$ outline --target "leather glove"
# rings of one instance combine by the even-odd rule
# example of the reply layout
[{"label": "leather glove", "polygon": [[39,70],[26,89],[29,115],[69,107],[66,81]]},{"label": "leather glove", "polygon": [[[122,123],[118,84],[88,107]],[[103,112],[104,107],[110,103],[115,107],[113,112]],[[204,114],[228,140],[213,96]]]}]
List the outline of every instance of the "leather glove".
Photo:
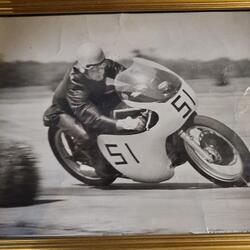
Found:
[{"label": "leather glove", "polygon": [[120,130],[142,130],[142,126],[144,127],[145,125],[140,118],[131,118],[130,116],[124,119],[117,120],[116,125],[117,129]]}]

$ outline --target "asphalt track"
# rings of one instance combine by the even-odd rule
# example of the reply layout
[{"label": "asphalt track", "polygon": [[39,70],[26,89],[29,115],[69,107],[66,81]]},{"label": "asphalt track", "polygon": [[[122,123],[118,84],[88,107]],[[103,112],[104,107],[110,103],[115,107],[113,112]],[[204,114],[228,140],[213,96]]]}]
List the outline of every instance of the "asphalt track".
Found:
[{"label": "asphalt track", "polygon": [[[49,104],[51,93],[44,88],[22,88],[18,90],[9,89],[0,92],[0,112],[1,116],[0,123],[1,135],[8,138],[26,142],[32,145],[39,160],[38,165],[41,178],[41,190],[34,205],[26,207],[10,208],[0,208],[0,235],[18,236],[23,235],[27,236],[36,235],[92,235],[129,234],[196,233],[237,232],[250,232],[250,191],[249,187],[239,188],[221,188],[208,181],[193,170],[188,164],[178,167],[173,178],[167,182],[152,185],[138,183],[128,180],[117,179],[114,184],[104,189],[93,188],[82,184],[65,172],[55,159],[48,146],[46,130],[41,124],[42,113]],[[198,112],[218,119],[237,131],[250,148],[250,133],[248,127],[250,117],[247,116],[247,112],[239,113],[250,101],[243,97],[243,92],[222,92],[198,94],[199,106]]]}]

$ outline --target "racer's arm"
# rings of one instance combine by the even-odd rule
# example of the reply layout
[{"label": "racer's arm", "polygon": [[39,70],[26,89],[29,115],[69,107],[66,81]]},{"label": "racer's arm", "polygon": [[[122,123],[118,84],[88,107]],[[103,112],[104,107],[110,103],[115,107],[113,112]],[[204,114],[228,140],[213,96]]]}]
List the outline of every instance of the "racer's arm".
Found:
[{"label": "racer's arm", "polygon": [[[120,120],[115,120],[100,114],[97,108],[89,99],[89,95],[88,90],[84,88],[84,85],[77,83],[82,80],[80,74],[75,73],[72,71],[70,75],[71,84],[69,84],[66,97],[69,105],[75,116],[82,122],[83,126],[104,132],[108,133],[117,131],[118,130],[136,129],[137,126],[134,121],[126,120],[128,119]],[[111,78],[115,78],[116,74],[125,69],[125,67],[115,62],[108,60],[108,64],[107,68],[108,74],[107,76]]]},{"label": "racer's arm", "polygon": [[100,131],[104,133],[112,133],[116,131],[123,130],[141,130],[141,121],[137,119],[128,118],[119,120],[115,120],[105,116],[101,115],[95,105],[88,100],[88,95],[86,91],[80,90],[76,90],[70,89],[72,90],[68,90],[67,99],[70,107],[77,119],[82,123],[85,128],[90,128],[96,131]]},{"label": "racer's arm", "polygon": [[101,115],[95,105],[89,100],[89,96],[88,91],[83,88],[79,89],[73,87],[68,89],[67,94],[67,100],[71,109],[78,120],[82,123],[85,128],[93,129],[95,131],[100,131],[108,133],[113,133],[116,129],[116,120],[110,118],[105,116]]}]

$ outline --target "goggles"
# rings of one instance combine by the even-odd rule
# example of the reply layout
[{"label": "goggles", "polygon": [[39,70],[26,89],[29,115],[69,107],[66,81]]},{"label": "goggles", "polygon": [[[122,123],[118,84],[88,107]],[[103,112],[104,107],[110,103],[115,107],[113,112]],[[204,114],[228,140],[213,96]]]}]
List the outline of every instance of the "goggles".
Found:
[{"label": "goggles", "polygon": [[96,69],[97,70],[101,68],[104,68],[106,66],[105,57],[100,63],[96,64],[89,64],[85,66],[85,69],[89,70],[93,69],[94,71]]}]

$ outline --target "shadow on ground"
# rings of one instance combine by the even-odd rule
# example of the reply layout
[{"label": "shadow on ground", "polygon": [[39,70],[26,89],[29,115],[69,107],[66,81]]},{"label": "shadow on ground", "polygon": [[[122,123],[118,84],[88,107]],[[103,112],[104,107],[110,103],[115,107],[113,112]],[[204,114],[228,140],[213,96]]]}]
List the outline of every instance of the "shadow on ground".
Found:
[{"label": "shadow on ground", "polygon": [[34,201],[33,205],[37,205],[46,204],[53,203],[57,202],[64,201],[64,199],[40,199],[42,200],[38,200]]},{"label": "shadow on ground", "polygon": [[[85,196],[103,195],[105,191],[107,196],[109,193],[115,196],[115,192],[110,192],[114,190],[120,191],[132,190],[197,190],[216,189],[220,189],[220,187],[212,183],[165,183],[155,184],[133,183],[115,183],[111,185],[104,187],[94,187],[83,184],[77,184],[70,186],[66,187],[54,188],[47,188],[42,191],[42,195],[71,196],[80,196],[84,193]],[[54,200],[57,201],[62,201],[60,200]],[[104,191],[102,192],[100,194],[100,191]]]},{"label": "shadow on ground", "polygon": [[8,206],[9,205],[5,206],[1,206],[1,208],[13,208],[18,207],[18,208],[22,207],[26,207],[39,205],[53,203],[57,202],[64,201],[64,199],[42,199],[38,200],[34,200],[32,203],[25,205],[21,205],[23,204],[18,205]]},{"label": "shadow on ground", "polygon": [[100,189],[111,190],[170,190],[189,189],[205,189],[220,188],[220,187],[212,183],[167,183],[153,184],[133,183],[116,183],[118,184],[113,184],[109,186],[104,187],[100,187]]}]

